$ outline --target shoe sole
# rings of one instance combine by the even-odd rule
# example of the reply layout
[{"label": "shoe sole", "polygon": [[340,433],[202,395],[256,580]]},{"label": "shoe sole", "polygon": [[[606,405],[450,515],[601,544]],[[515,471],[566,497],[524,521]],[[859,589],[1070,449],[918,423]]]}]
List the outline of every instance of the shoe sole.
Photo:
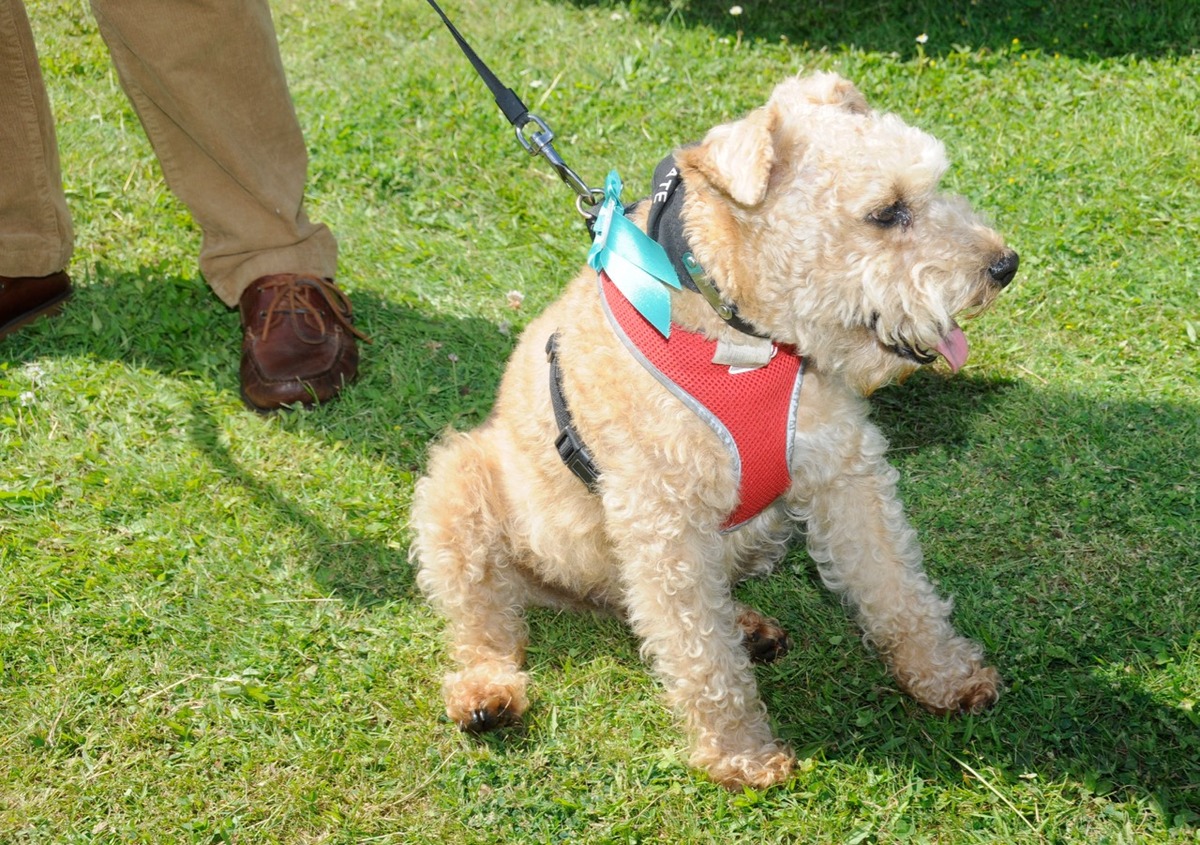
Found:
[{"label": "shoe sole", "polygon": [[24,313],[19,317],[0,327],[0,339],[5,337],[42,317],[55,315],[61,311],[64,304],[72,295],[73,291],[68,291],[45,303],[35,310]]},{"label": "shoe sole", "polygon": [[305,402],[301,401],[284,404],[278,404],[265,406],[255,403],[249,396],[243,388],[238,392],[244,404],[251,410],[263,416],[268,416],[280,412],[286,412],[293,409],[298,404],[307,409],[322,404],[315,401],[311,402]]},{"label": "shoe sole", "polygon": [[288,403],[265,405],[261,405],[253,401],[246,391],[243,385],[239,391],[241,399],[248,408],[261,415],[271,415],[277,412],[285,412],[295,409],[298,405],[306,409],[311,409],[332,402],[340,396],[341,387],[328,398],[322,401],[315,396],[310,389],[307,399],[297,399]]}]

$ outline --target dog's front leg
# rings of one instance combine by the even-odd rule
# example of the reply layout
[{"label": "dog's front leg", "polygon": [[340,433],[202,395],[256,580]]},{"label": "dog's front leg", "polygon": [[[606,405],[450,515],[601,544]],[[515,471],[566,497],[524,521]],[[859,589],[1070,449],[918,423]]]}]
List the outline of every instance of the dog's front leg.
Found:
[{"label": "dog's front leg", "polygon": [[666,690],[668,700],[684,719],[692,746],[691,763],[707,772],[716,781],[733,789],[745,785],[764,787],[783,781],[790,775],[794,757],[773,738],[764,707],[759,698],[728,577],[714,557],[715,535],[707,541],[688,532],[665,540],[664,533],[630,533],[621,547],[626,604],[629,619]]},{"label": "dog's front leg", "polygon": [[839,473],[829,474],[809,486],[798,485],[792,506],[807,521],[809,550],[827,587],[843,595],[855,610],[869,642],[881,652],[898,683],[927,708],[936,712],[979,712],[996,702],[1000,683],[997,671],[984,665],[980,646],[956,633],[949,620],[953,602],[940,597],[924,572],[920,545],[903,512],[896,488],[898,473],[884,458],[886,443],[879,430],[865,422],[841,453]]}]

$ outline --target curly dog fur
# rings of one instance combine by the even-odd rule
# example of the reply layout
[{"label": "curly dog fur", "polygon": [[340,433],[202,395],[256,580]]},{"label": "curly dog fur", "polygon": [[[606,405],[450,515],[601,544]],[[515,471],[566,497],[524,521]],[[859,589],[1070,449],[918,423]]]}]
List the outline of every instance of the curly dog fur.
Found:
[{"label": "curly dog fur", "polygon": [[[516,723],[527,709],[524,608],[533,605],[610,610],[628,620],[689,735],[692,762],[722,784],[768,786],[788,778],[794,758],[772,735],[750,663],[782,655],[790,644],[778,624],[734,600],[731,589],[741,578],[768,572],[800,525],[825,586],[842,596],[902,688],[932,712],[978,712],[996,701],[1001,683],[976,644],[958,635],[949,621],[951,607],[923,573],[921,549],[896,494],[897,472],[885,461],[886,439],[868,420],[867,394],[943,354],[957,370],[967,351],[954,316],[987,308],[1016,270],[1016,254],[960,199],[937,192],[947,162],[941,143],[890,114],[874,112],[854,85],[830,73],[780,83],[765,106],[720,127],[675,156],[687,191],[682,217],[691,248],[723,294],[755,328],[804,355],[806,366],[792,449],[792,484],[782,500],[735,532],[720,531],[739,498],[732,456],[713,432],[634,360],[605,322],[593,271],[585,270],[527,330],[509,362],[492,416],[473,432],[448,434],[433,450],[412,509],[419,585],[446,617],[457,670],[446,677],[443,690],[448,716],[467,731]],[[543,346],[558,332],[563,385],[579,430],[601,472],[598,493],[589,492],[558,458]],[[697,293],[672,292],[673,322],[717,340],[733,333]]]}]

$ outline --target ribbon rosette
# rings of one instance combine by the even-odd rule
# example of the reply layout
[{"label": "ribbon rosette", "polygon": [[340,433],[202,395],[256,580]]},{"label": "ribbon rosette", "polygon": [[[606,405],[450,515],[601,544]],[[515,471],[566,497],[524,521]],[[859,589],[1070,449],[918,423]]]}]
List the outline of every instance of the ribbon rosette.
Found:
[{"label": "ribbon rosette", "polygon": [[604,195],[593,226],[595,238],[588,255],[588,265],[598,272],[604,272],[639,313],[665,337],[670,335],[670,292],[664,285],[677,289],[681,287],[674,267],[662,246],[647,235],[625,217],[620,195],[623,185],[614,169],[606,179]]}]

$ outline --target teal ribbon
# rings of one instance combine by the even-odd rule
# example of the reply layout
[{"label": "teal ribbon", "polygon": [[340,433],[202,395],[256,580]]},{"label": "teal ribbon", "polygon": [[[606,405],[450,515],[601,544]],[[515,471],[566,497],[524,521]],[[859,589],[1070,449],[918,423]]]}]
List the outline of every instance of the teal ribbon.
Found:
[{"label": "teal ribbon", "polygon": [[670,293],[666,286],[676,289],[681,287],[674,267],[662,246],[647,235],[625,217],[620,195],[623,186],[617,172],[612,170],[606,180],[603,200],[597,213],[593,228],[595,238],[588,255],[588,265],[598,272],[604,271],[634,308],[666,338],[670,332]]}]

